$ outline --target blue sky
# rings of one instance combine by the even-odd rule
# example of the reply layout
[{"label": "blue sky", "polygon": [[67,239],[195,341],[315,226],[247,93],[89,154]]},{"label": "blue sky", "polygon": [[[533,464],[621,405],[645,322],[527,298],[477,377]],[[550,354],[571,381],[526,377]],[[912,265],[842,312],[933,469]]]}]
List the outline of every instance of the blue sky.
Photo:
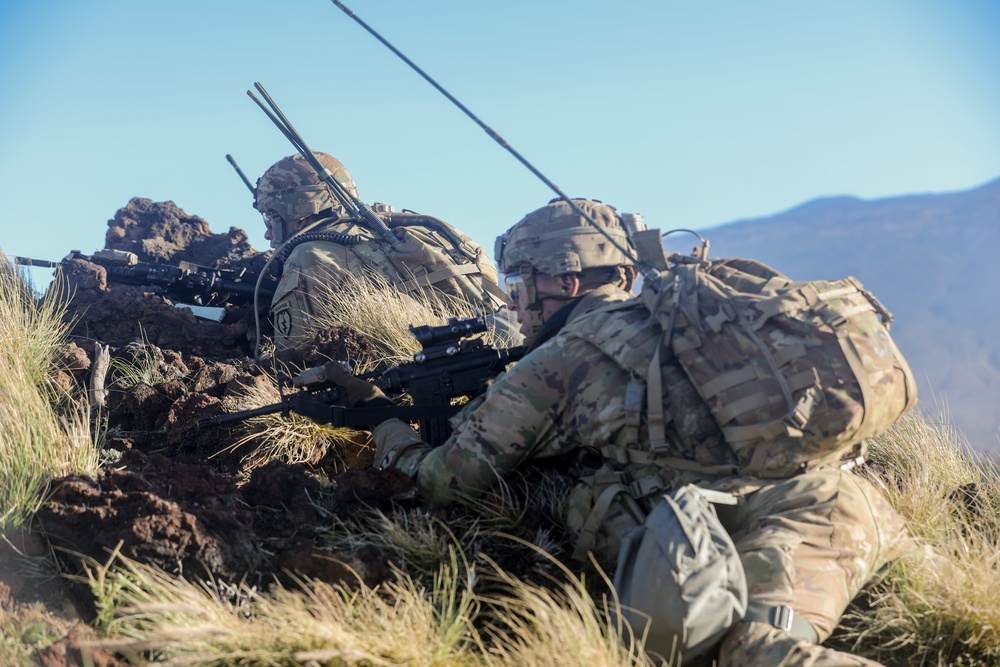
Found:
[{"label": "blue sky", "polygon": [[[819,196],[850,194],[866,198],[963,190],[1000,176],[1000,4],[994,0],[840,0],[594,1],[344,0],[363,18],[495,129],[569,195],[592,197],[644,215],[653,227],[703,227],[782,211]],[[551,192],[454,107],[327,0],[177,0],[170,2],[36,0],[2,5],[0,19],[0,251],[56,260],[75,248],[89,253],[102,247],[107,220],[133,196],[173,202],[219,231],[241,226],[263,250],[263,226],[246,189],[224,158],[230,152],[252,180],[293,148],[245,94],[255,81],[262,82],[312,147],[335,154],[355,176],[362,197],[443,217],[492,251],[494,236],[552,197]]]}]

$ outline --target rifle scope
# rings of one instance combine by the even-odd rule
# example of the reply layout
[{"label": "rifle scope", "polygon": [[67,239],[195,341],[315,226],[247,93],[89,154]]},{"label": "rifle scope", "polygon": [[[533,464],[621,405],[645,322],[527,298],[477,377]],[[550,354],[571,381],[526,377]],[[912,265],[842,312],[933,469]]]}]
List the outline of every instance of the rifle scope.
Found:
[{"label": "rifle scope", "polygon": [[487,331],[487,325],[484,317],[480,315],[472,318],[462,319],[454,317],[450,318],[448,324],[439,326],[425,325],[417,327],[410,325],[410,332],[425,350],[439,345],[457,341],[464,337]]}]

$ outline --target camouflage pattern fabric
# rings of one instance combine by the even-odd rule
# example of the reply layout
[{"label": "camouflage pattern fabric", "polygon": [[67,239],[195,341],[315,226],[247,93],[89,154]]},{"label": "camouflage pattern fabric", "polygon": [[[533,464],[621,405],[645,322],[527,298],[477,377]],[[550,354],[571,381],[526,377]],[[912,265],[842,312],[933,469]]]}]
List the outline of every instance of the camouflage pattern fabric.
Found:
[{"label": "camouflage pattern fabric", "polygon": [[865,440],[885,431],[916,403],[917,391],[913,374],[889,334],[890,313],[853,278],[834,281],[795,282],[767,266],[750,260],[715,260],[711,262],[675,262],[665,277],[674,282],[660,292],[644,289],[641,297],[669,336],[671,349],[705,400],[739,459],[741,470],[757,476],[781,478],[863,453]]},{"label": "camouflage pattern fabric", "polygon": [[[688,481],[736,494],[741,500],[734,509],[718,513],[734,538],[746,569],[751,601],[787,605],[813,625],[821,640],[828,637],[847,605],[883,564],[896,555],[908,544],[902,522],[878,491],[858,476],[832,466],[785,479],[763,479],[731,474],[735,458],[703,402],[692,399],[684,389],[664,398],[673,417],[666,425],[668,449],[655,462],[640,452],[648,443],[648,428],[628,390],[634,379],[622,366],[581,335],[595,328],[629,329],[632,295],[608,285],[580,299],[559,335],[536,348],[492,384],[487,394],[454,419],[454,434],[442,447],[431,449],[405,424],[391,419],[375,429],[376,459],[383,465],[395,465],[415,478],[421,499],[437,505],[482,494],[503,477],[531,459],[578,455],[585,450],[626,455],[583,477],[571,494],[567,520],[569,529],[582,537],[593,523],[594,508],[612,498],[601,513],[589,548],[606,571],[613,572],[622,535],[642,521],[658,491],[672,481]],[[721,665],[873,664],[822,657],[825,649],[766,625],[746,623],[731,630],[722,646]],[[653,343],[632,336],[620,342],[638,355],[651,353]],[[658,473],[671,469],[663,461],[678,461],[673,480]],[[678,362],[664,357],[665,374]],[[660,486],[642,481],[662,479]],[[684,461],[699,462],[685,470]],[[707,474],[712,468],[730,473]]]},{"label": "camouflage pattern fabric", "polygon": [[[496,270],[482,249],[461,233],[440,221],[416,214],[402,213],[389,218],[400,243],[394,246],[376,237],[374,233],[350,219],[331,219],[308,229],[309,233],[318,231],[335,232],[362,239],[361,243],[346,245],[324,240],[311,240],[295,246],[285,260],[281,277],[272,300],[271,316],[275,331],[275,344],[278,349],[293,347],[312,338],[309,322],[319,312],[319,304],[327,293],[341,281],[367,277],[396,286],[400,291],[420,300],[430,290],[491,313],[503,304],[503,291],[498,287]],[[505,310],[493,322],[511,344],[519,344],[517,326]]]},{"label": "camouflage pattern fabric", "polygon": [[748,667],[752,666],[771,667],[880,667],[879,663],[857,656],[829,649],[813,644],[768,624],[756,622],[750,623],[742,622],[723,640],[717,667]]},{"label": "camouflage pattern fabric", "polygon": [[[735,492],[740,497],[736,506],[716,505],[717,515],[733,538],[744,565],[750,600],[774,606],[786,605],[812,625],[821,642],[831,635],[848,604],[887,562],[902,555],[912,545],[902,521],[877,488],[856,473],[828,467],[781,480],[732,477],[708,483],[711,488]],[[772,665],[849,665],[876,664],[865,661],[838,658],[804,640],[764,624],[766,637],[753,640],[761,632],[759,623],[741,623],[730,630],[721,647],[719,666]],[[796,646],[792,654],[783,663],[782,658]]]},{"label": "camouflage pattern fabric", "polygon": [[[369,265],[348,246],[326,241],[311,241],[296,246],[285,260],[281,276],[272,299],[270,312],[274,330],[274,343],[279,350],[292,348],[308,341],[314,333],[309,326],[311,318],[320,311],[318,303],[328,289],[327,285],[335,284],[338,279],[363,276]],[[325,230],[331,230],[372,239],[373,235],[368,230],[349,223],[321,226]]]}]

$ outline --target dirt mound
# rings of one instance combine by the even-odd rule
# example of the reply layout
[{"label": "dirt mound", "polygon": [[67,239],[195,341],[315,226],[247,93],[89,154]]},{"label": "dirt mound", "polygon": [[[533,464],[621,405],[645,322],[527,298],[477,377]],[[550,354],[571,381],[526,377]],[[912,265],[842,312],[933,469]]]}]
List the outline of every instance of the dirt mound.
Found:
[{"label": "dirt mound", "polygon": [[113,219],[109,220],[105,248],[134,252],[142,262],[168,263],[175,264],[183,261],[211,268],[229,267],[247,262],[260,254],[253,249],[244,230],[232,227],[224,234],[212,233],[207,222],[200,217],[188,215],[172,202],[156,202],[143,198],[133,198],[126,206],[118,210]]},{"label": "dirt mound", "polygon": [[[322,332],[304,349],[261,360],[253,360],[254,330],[251,308],[229,307],[220,321],[201,318],[145,286],[115,284],[105,267],[80,257],[64,262],[63,273],[72,296],[68,316],[73,324],[71,342],[64,348],[57,384],[103,396],[91,409],[99,426],[104,468],[96,478],[73,476],[53,481],[51,496],[37,513],[36,532],[23,537],[36,554],[50,548],[64,573],[81,575],[89,563],[107,563],[112,552],[190,579],[255,585],[263,589],[277,581],[291,585],[303,578],[374,587],[396,576],[403,566],[374,545],[347,551],[331,548],[330,530],[374,510],[409,509],[416,494],[412,480],[400,471],[372,468],[373,448],[365,433],[331,446],[324,440],[291,463],[275,459],[264,436],[242,421],[198,429],[198,419],[281,404],[276,377],[331,360],[378,358],[377,348],[351,330],[340,327]],[[215,235],[203,219],[188,215],[171,202],[156,203],[136,197],[108,223],[107,248],[136,253],[143,262],[168,263],[189,262],[207,267],[260,270],[267,256],[252,250],[242,229]],[[84,585],[49,576],[51,587],[31,584],[0,548],[0,603],[14,605],[42,602],[47,608],[60,609],[68,624],[93,617],[93,593]],[[40,665],[81,665],[80,648],[94,632],[82,624],[36,655]],[[513,531],[527,540],[550,529],[527,512]],[[519,568],[530,564],[530,549],[504,560]],[[94,664],[116,667],[120,664],[110,655],[94,654]],[[444,510],[433,514],[446,526],[453,518]]]},{"label": "dirt mound", "polygon": [[[36,515],[44,532],[55,547],[103,561],[116,549],[127,557],[188,578],[209,578],[230,582],[251,579],[250,584],[266,587],[294,563],[294,571],[309,577],[335,581],[355,579],[342,566],[332,567],[327,563],[332,555],[359,566],[354,568],[370,586],[389,577],[388,558],[376,549],[367,548],[360,553],[336,553],[313,542],[315,529],[324,523],[313,500],[323,496],[323,483],[300,464],[291,465],[275,461],[254,471],[250,481],[239,488],[233,475],[224,475],[204,465],[179,463],[159,454],[130,462],[127,469],[115,468],[104,471],[97,479],[75,476],[60,480],[49,500]],[[386,506],[396,490],[366,490],[368,500]]]},{"label": "dirt mound", "polygon": [[[363,582],[374,586],[393,575],[388,556],[372,546],[353,552],[334,552],[318,538],[328,523],[321,511],[355,510],[361,501],[378,508],[412,496],[412,482],[405,476],[371,474],[337,479],[346,467],[371,465],[371,448],[361,438],[352,452],[317,452],[311,465],[274,461],[256,468],[248,464],[257,443],[241,425],[198,429],[197,419],[278,403],[281,397],[273,379],[280,370],[371,354],[371,346],[349,330],[326,331],[304,350],[261,362],[253,361],[253,323],[250,308],[229,308],[221,322],[199,317],[146,287],[115,284],[105,267],[82,258],[64,261],[63,275],[72,296],[68,315],[73,323],[71,343],[63,350],[60,386],[85,389],[94,385],[100,351],[107,350],[110,360],[102,376],[105,402],[96,415],[105,421],[102,446],[108,465],[97,478],[70,477],[54,481],[52,495],[37,514],[39,533],[27,536],[37,546],[44,537],[68,573],[81,573],[84,559],[105,563],[112,551],[186,577],[236,582],[251,577],[263,587],[290,574],[329,581]],[[134,198],[108,222],[107,249],[135,252],[141,262],[196,264],[203,267],[260,270],[267,256],[252,249],[243,230],[232,228],[225,234],[213,234],[205,220],[185,213],[173,203]],[[25,579],[14,574],[0,578],[5,600],[31,602],[65,593],[63,583],[48,591],[27,584]],[[52,665],[73,652],[73,638],[68,636],[61,647],[54,645],[43,660]],[[68,596],[86,617],[89,593],[81,588]]]},{"label": "dirt mound", "polygon": [[229,581],[238,580],[244,573],[259,571],[265,559],[258,544],[244,538],[253,523],[253,511],[236,505],[237,490],[234,480],[202,466],[174,463],[161,456],[147,458],[140,471],[109,469],[96,479],[72,477],[61,480],[50,499],[37,514],[43,530],[56,547],[104,559],[121,543],[121,553],[131,559],[155,565],[168,572],[199,577],[208,571]]},{"label": "dirt mound", "polygon": [[[190,307],[175,303],[161,290],[122,283],[120,278],[110,277],[107,267],[81,257],[63,261],[62,272],[71,301],[72,336],[118,347],[134,341],[144,341],[165,349],[185,351],[199,356],[215,358],[237,358],[252,355],[256,336],[252,306],[242,306],[215,310],[216,320],[196,316]],[[226,275],[253,285],[255,276],[261,273],[270,254],[258,252],[251,247],[246,232],[233,227],[225,234],[212,233],[206,221],[196,216],[189,216],[172,202],[155,203],[148,199],[134,198],[108,222],[105,249],[132,252],[143,262],[175,266],[186,262],[201,267],[231,271]],[[267,303],[262,303],[262,311],[266,311]]]}]

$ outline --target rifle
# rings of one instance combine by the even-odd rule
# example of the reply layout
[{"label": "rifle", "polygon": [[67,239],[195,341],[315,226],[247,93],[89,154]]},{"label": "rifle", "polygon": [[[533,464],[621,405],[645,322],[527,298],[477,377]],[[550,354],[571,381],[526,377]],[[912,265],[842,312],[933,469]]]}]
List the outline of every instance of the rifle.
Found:
[{"label": "rifle", "polygon": [[510,363],[522,359],[527,347],[499,348],[485,344],[482,339],[469,337],[487,330],[485,318],[481,316],[465,319],[451,318],[447,325],[410,327],[410,331],[423,348],[411,361],[360,376],[391,396],[406,393],[412,397],[413,405],[380,407],[350,407],[336,386],[327,383],[321,367],[305,370],[295,380],[295,386],[303,387],[297,393],[283,394],[281,402],[254,409],[208,417],[197,421],[197,428],[226,424],[256,416],[284,412],[294,412],[318,422],[339,426],[364,426],[394,418],[418,423],[422,440],[433,446],[441,445],[452,432],[448,421],[461,407],[452,404],[452,398],[474,396]]},{"label": "rifle", "polygon": [[[106,268],[108,282],[140,286],[154,286],[159,294],[167,296],[177,303],[201,306],[252,305],[257,275],[247,274],[246,269],[210,269],[187,262],[181,262],[177,265],[141,262],[135,253],[110,249],[105,249],[88,256],[74,250],[60,262],[19,257],[13,258],[16,264],[60,269],[68,260],[81,259]],[[269,301],[274,292],[270,287],[262,286],[259,293]]]}]

